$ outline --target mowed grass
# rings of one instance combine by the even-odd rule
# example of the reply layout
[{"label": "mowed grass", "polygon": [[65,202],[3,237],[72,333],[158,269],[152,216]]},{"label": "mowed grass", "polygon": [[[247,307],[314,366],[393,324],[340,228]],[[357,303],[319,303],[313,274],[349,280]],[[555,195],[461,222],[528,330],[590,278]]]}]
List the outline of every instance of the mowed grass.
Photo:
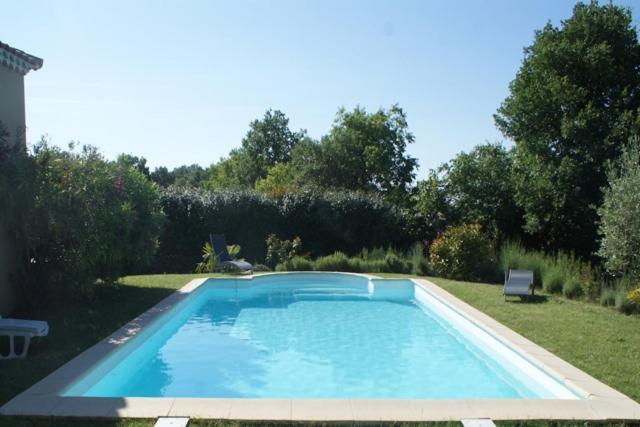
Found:
[{"label": "mowed grass", "polygon": [[[640,401],[640,316],[624,316],[610,309],[591,304],[549,296],[529,305],[517,302],[504,303],[500,286],[485,284],[459,282],[436,278],[428,278],[438,285],[523,335],[597,378],[635,399]],[[93,344],[99,341],[194,278],[205,277],[199,274],[186,275],[160,275],[132,276],[124,278],[118,286],[97,286],[92,300],[65,304],[52,304],[43,309],[18,314],[27,318],[47,320],[50,324],[50,335],[42,340],[35,341],[27,359],[0,362],[0,405],[27,388]],[[145,427],[154,425],[154,420],[109,420],[0,417],[0,426],[110,426]],[[246,422],[194,420],[189,426],[239,427],[257,425],[282,426],[286,425],[319,426],[325,424],[307,423],[275,423],[263,424]],[[589,425],[581,422],[553,423],[524,423],[500,422],[502,426],[521,425],[562,426]],[[423,423],[419,424],[394,424],[429,426],[458,424]],[[387,277],[412,277],[407,275],[376,274]],[[225,275],[208,275],[220,277]]]}]

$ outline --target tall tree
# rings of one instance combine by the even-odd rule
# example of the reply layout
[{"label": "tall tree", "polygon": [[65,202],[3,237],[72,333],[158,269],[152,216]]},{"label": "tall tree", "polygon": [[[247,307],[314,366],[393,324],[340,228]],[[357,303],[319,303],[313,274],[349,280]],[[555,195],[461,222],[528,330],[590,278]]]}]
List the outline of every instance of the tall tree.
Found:
[{"label": "tall tree", "polygon": [[351,111],[340,108],[329,135],[322,138],[319,163],[323,170],[321,174],[323,186],[353,190],[371,190],[380,192],[393,201],[399,201],[407,195],[408,186],[414,179],[417,160],[406,153],[407,145],[414,142],[414,136],[409,131],[405,113],[397,104],[388,110],[380,109],[374,113],[367,113],[364,108],[358,107]]},{"label": "tall tree", "polygon": [[163,187],[167,187],[173,184],[175,180],[175,177],[172,172],[170,172],[167,167],[161,166],[154,169],[154,170],[150,175],[150,179],[160,186]]},{"label": "tall tree", "polygon": [[618,157],[625,142],[638,124],[638,109],[640,105],[640,49],[630,10],[609,4],[602,6],[594,1],[588,4],[579,3],[574,7],[573,15],[558,28],[549,24],[536,33],[533,45],[526,48],[523,63],[510,87],[510,94],[504,101],[495,116],[496,123],[503,133],[515,142],[515,169],[516,201],[524,210],[525,230],[539,238],[547,248],[571,250],[582,256],[591,256],[597,246],[597,208],[602,202],[602,188],[606,182],[606,168],[609,161]]},{"label": "tall tree", "polygon": [[304,137],[306,132],[302,130],[294,132],[289,129],[289,120],[285,114],[278,110],[268,109],[261,120],[254,120],[250,125],[250,129],[242,141],[242,147],[238,153],[242,157],[239,161],[242,172],[246,174],[246,178],[252,187],[258,179],[265,178],[270,167],[276,164],[288,162],[291,158],[291,151],[300,140]]},{"label": "tall tree", "polygon": [[441,167],[441,172],[445,172],[446,194],[451,207],[460,221],[466,223],[477,223],[483,226],[484,231],[489,232],[499,240],[518,237],[520,231],[522,219],[522,211],[515,205],[511,153],[499,144],[483,144],[475,147],[468,153],[461,152],[453,159]]},{"label": "tall tree", "polygon": [[172,174],[174,178],[174,185],[180,187],[187,187],[198,188],[201,184],[206,178],[205,170],[201,166],[197,164],[190,165],[184,165],[173,169]]}]

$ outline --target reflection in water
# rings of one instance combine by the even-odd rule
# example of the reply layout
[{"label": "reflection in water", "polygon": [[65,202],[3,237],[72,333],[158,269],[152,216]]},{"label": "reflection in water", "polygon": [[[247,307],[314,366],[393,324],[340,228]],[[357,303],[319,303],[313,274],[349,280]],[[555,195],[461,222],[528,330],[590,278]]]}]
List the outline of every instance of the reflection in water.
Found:
[{"label": "reflection in water", "polygon": [[97,396],[245,397],[352,398],[483,398],[537,397],[532,392],[463,339],[413,301],[371,300],[361,295],[287,291],[271,293],[240,301],[214,292],[204,293],[198,302],[165,325],[92,387],[86,395]]}]

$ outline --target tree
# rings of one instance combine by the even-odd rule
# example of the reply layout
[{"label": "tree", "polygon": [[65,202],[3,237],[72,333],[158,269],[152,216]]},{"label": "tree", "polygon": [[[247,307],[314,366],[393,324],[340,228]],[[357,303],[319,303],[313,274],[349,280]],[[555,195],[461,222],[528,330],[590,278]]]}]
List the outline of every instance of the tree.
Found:
[{"label": "tree", "polygon": [[378,191],[391,201],[400,202],[407,194],[408,186],[414,179],[417,160],[406,154],[407,145],[414,142],[414,136],[409,132],[405,112],[396,104],[388,110],[380,109],[374,113],[368,114],[364,108],[357,107],[352,111],[347,111],[343,108],[339,109],[330,133],[322,139],[320,149],[316,154],[318,158],[317,164],[320,169],[319,177],[323,186],[351,190]]},{"label": "tree", "polygon": [[431,241],[450,224],[456,223],[456,219],[448,198],[446,191],[446,181],[440,176],[436,170],[430,170],[429,175],[426,180],[418,181],[412,200],[413,204],[412,226],[413,232],[417,238]]},{"label": "tree", "polygon": [[267,176],[256,181],[255,187],[256,191],[267,194],[271,197],[276,198],[282,197],[284,194],[289,193],[296,192],[299,188],[295,171],[290,163],[280,163],[269,168]]},{"label": "tree", "polygon": [[163,187],[167,187],[173,184],[175,180],[175,177],[173,173],[169,171],[167,167],[161,166],[154,169],[154,170],[150,175],[150,179],[155,182],[158,186]]},{"label": "tree", "polygon": [[148,178],[150,178],[150,173],[149,168],[146,164],[147,162],[146,158],[123,153],[119,155],[117,159],[117,163],[121,164],[128,167],[133,167],[144,175]]},{"label": "tree", "polygon": [[206,174],[204,169],[200,165],[196,164],[186,165],[175,168],[172,172],[172,174],[174,177],[174,185],[180,187],[199,188],[201,184],[206,178]]},{"label": "tree", "polygon": [[247,163],[246,158],[239,149],[235,149],[230,152],[229,158],[221,158],[219,162],[210,166],[206,172],[207,180],[203,183],[203,187],[210,190],[221,189],[245,189],[253,187],[253,182],[246,172],[251,167]]},{"label": "tree", "polygon": [[524,62],[510,86],[510,93],[494,117],[503,134],[515,142],[514,170],[516,201],[524,210],[525,231],[535,236],[548,248],[570,250],[581,256],[591,256],[597,245],[597,208],[602,202],[602,188],[606,183],[606,170],[608,162],[618,157],[623,145],[638,126],[638,109],[640,105],[640,48],[629,10],[610,4],[601,6],[595,1],[588,4],[579,3],[574,7],[573,15],[558,28],[549,24],[536,33],[533,45],[526,48]]},{"label": "tree", "polygon": [[486,144],[477,146],[468,153],[461,152],[453,159],[441,167],[446,176],[446,195],[457,220],[463,223],[476,223],[481,225],[484,231],[489,233],[500,241],[506,238],[517,238],[520,231],[522,219],[522,212],[515,204],[511,153],[499,144]]},{"label": "tree", "polygon": [[640,146],[637,139],[633,145],[628,148],[621,157],[619,167],[613,168],[609,174],[609,184],[604,193],[604,202],[599,211],[601,222],[599,230],[602,237],[601,245],[598,254],[604,258],[606,267],[610,271],[617,274],[627,274],[636,280],[640,280]]},{"label": "tree", "polygon": [[236,154],[240,156],[238,160],[240,168],[245,175],[250,187],[252,187],[258,179],[266,177],[269,168],[275,164],[288,162],[291,158],[291,151],[300,140],[304,137],[306,132],[302,130],[294,132],[289,129],[289,120],[282,111],[268,109],[261,120],[255,120],[250,123],[250,129],[242,141],[242,147]]}]

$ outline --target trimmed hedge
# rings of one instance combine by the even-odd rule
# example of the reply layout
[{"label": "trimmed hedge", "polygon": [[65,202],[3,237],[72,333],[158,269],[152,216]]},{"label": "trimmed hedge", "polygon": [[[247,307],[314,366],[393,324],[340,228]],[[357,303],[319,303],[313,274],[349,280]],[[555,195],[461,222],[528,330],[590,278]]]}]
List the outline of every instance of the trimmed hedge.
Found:
[{"label": "trimmed hedge", "polygon": [[191,272],[200,258],[200,251],[210,232],[225,233],[228,244],[241,244],[240,256],[254,263],[263,261],[266,254],[265,240],[270,233],[284,239],[290,239],[297,235],[302,238],[304,252],[316,256],[328,255],[338,249],[348,254],[355,254],[364,247],[393,246],[404,248],[413,241],[403,233],[403,217],[397,208],[385,202],[379,196],[352,192],[324,192],[309,190],[288,194],[279,199],[273,199],[252,191],[209,191],[179,188],[161,189],[161,202],[166,218],[165,228],[160,238],[160,245],[152,268],[152,272]]}]

